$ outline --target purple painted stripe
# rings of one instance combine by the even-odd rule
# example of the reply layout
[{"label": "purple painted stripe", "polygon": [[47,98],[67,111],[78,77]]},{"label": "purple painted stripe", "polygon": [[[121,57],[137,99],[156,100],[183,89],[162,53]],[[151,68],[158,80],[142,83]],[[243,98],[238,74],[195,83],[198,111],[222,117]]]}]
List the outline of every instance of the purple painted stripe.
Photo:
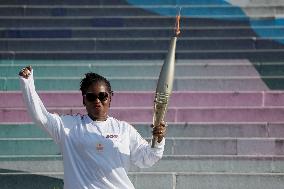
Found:
[{"label": "purple painted stripe", "polygon": [[[166,121],[171,122],[284,122],[284,108],[180,108],[178,109],[174,108],[170,108],[166,117]],[[110,115],[122,120],[130,122],[151,122],[152,120],[153,111],[152,108],[112,108],[110,114]],[[8,109],[2,108],[0,111],[0,122],[29,122],[31,121],[24,108],[18,109]],[[55,112],[61,114],[74,114],[78,113],[85,114],[85,108],[58,108],[56,109],[49,109],[50,112]]]},{"label": "purple painted stripe", "polygon": [[[262,106],[263,100],[263,96],[262,92],[173,92],[173,93],[170,99],[170,107],[202,107],[223,106],[227,107],[236,106]],[[153,107],[154,92],[116,92],[113,97],[111,107]],[[46,107],[82,107],[82,98],[79,92],[40,92],[39,94],[43,101]],[[25,107],[23,103],[22,97],[21,93],[17,92],[2,92],[0,95],[0,108],[6,108]],[[284,104],[284,92],[281,93],[283,98],[277,100]],[[268,105],[273,105],[272,102]]]},{"label": "purple painted stripe", "polygon": [[178,109],[177,112],[177,117],[176,121],[179,122],[283,122],[284,120],[284,108],[216,108],[218,109],[210,108],[203,108],[195,109],[191,108],[193,109]]},{"label": "purple painted stripe", "polygon": [[[129,122],[152,122],[153,110],[149,108],[145,108],[141,109],[113,109],[110,111],[110,115],[121,120],[125,120]],[[0,122],[10,123],[19,122],[30,122],[32,121],[30,117],[25,109],[21,108],[22,109],[0,109]],[[67,109],[69,108],[62,109],[58,108],[60,109],[50,109],[47,111],[60,114],[86,114],[86,113],[85,109],[81,108],[75,109]],[[167,114],[167,121],[172,122],[174,122],[175,118],[175,110],[170,109]]]},{"label": "purple painted stripe", "polygon": [[[39,95],[42,100],[47,107],[77,107],[82,105],[81,96],[79,92],[40,92]],[[0,104],[0,108],[18,108],[25,107],[24,102],[23,104],[22,94],[19,92],[1,92],[0,94],[0,98],[2,103]]]},{"label": "purple painted stripe", "polygon": [[170,105],[173,107],[206,107],[223,106],[227,107],[236,106],[261,106],[262,102],[262,93],[258,92],[188,92],[182,93],[184,92],[177,92],[179,93],[174,93],[170,100]]},{"label": "purple painted stripe", "polygon": [[270,92],[264,93],[264,105],[267,106],[284,106],[284,92],[282,91],[277,91],[273,92]]},{"label": "purple painted stripe", "polygon": [[[18,108],[13,108],[11,109],[0,109],[0,122],[8,122],[6,123],[13,122],[31,122],[31,119],[27,112],[27,110],[22,108],[16,109]],[[70,109],[50,109],[48,110],[52,113],[65,114],[72,114],[72,110]]]}]

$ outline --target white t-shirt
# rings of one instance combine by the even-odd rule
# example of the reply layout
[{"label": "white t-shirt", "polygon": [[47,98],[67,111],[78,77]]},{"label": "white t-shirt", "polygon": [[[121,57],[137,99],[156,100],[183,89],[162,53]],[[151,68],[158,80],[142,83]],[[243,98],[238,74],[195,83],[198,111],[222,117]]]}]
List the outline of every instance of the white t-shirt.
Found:
[{"label": "white t-shirt", "polygon": [[34,122],[45,130],[59,146],[63,155],[64,169],[64,189],[133,189],[134,187],[127,175],[131,163],[141,168],[150,167],[162,157],[164,149],[165,139],[160,143],[156,143],[154,148],[145,140],[141,136],[134,127],[124,121],[120,121],[112,117],[108,117],[106,121],[92,121],[88,115],[68,115],[60,116],[56,114],[52,114],[47,111],[35,90],[33,74],[27,79],[20,77],[20,81],[24,99],[30,114]]}]

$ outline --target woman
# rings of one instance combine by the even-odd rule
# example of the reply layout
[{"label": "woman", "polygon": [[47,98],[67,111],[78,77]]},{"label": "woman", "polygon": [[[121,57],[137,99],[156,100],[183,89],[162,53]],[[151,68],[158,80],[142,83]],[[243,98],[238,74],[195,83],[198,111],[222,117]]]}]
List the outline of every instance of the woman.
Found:
[{"label": "woman", "polygon": [[56,114],[52,114],[47,111],[35,90],[32,67],[28,66],[20,71],[20,81],[24,99],[30,114],[34,122],[45,130],[59,146],[63,155],[64,171],[64,189],[109,189],[114,188],[125,189],[134,188],[134,187],[127,175],[130,164],[134,164],[142,168],[151,166],[161,158],[163,153],[165,141],[164,137],[166,130],[165,124],[163,123],[153,129],[153,135],[158,138],[154,148],[146,141],[139,134],[131,125],[123,121],[120,121],[108,115],[112,93],[111,86],[108,80],[98,74],[92,73],[87,73],[81,82],[80,89],[82,93],[83,104],[86,107],[87,115],[66,115],[60,116]]}]

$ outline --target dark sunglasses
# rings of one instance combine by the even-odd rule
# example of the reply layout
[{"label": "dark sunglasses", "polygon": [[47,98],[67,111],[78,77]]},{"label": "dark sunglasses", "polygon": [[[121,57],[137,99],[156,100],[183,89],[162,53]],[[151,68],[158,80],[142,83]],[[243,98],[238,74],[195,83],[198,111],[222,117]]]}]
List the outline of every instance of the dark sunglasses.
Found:
[{"label": "dark sunglasses", "polygon": [[99,99],[102,103],[102,101],[106,101],[108,99],[109,95],[107,92],[100,92],[97,94],[89,92],[90,93],[86,93],[86,94],[82,96],[85,96],[88,101],[91,102],[96,101],[94,100]]}]

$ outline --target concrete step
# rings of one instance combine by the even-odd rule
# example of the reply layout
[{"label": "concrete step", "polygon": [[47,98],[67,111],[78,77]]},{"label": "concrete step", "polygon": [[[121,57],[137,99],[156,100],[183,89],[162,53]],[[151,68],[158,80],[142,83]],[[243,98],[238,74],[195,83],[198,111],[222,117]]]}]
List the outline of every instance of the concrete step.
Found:
[{"label": "concrete step", "polygon": [[[0,66],[6,67],[10,65],[12,69],[12,67],[31,65],[37,67],[53,65],[54,66],[73,66],[80,65],[84,66],[88,65],[91,67],[95,66],[99,67],[118,66],[129,65],[129,66],[134,64],[138,66],[144,65],[146,66],[159,65],[163,65],[164,60],[155,59],[149,60],[146,59],[142,60],[137,59],[129,60],[74,60],[70,59],[62,60],[53,59],[45,60],[24,59],[19,60],[7,59],[0,59]],[[284,64],[282,60],[273,61],[263,60],[259,61],[255,60],[251,60],[239,58],[240,59],[176,59],[175,61],[177,65],[184,65],[188,64],[194,66],[218,66],[224,65],[238,66],[250,64],[256,66],[282,65]]]},{"label": "concrete step", "polygon": [[[169,26],[157,27],[100,27],[96,28],[90,27],[59,27],[36,27],[38,28],[30,27],[24,27],[10,28],[8,29],[4,27],[0,29],[0,34],[1,38],[80,38],[84,37],[93,38],[134,38],[159,36],[160,37],[170,37],[173,33],[173,28]],[[184,26],[182,29],[182,37],[202,38],[225,37],[258,37],[253,31],[250,26],[221,26],[223,27],[205,26],[201,27],[195,26]],[[257,29],[260,33],[264,33],[267,36],[272,36],[276,37],[278,36],[282,36],[283,28],[279,27],[267,26],[258,26]]]},{"label": "concrete step", "polygon": [[[284,148],[283,144],[284,140],[283,138],[232,138],[228,137],[224,138],[191,138],[187,137],[183,138],[179,138],[175,137],[171,138],[167,137],[166,140],[166,144],[164,154],[167,155],[284,155]],[[1,138],[0,141],[0,155],[8,156],[23,155],[59,155],[60,153],[59,147],[49,138]],[[147,139],[150,140],[151,138]]]},{"label": "concrete step", "polygon": [[[180,137],[203,138],[252,138],[284,138],[284,123],[176,123],[168,122],[167,132],[166,136],[170,138]],[[31,123],[24,124],[22,123],[0,123],[0,138],[50,138],[42,129],[35,125]],[[150,138],[151,134],[152,128],[150,127],[151,123],[129,123],[134,126],[143,137]]]},{"label": "concrete step", "polygon": [[[52,1],[44,0],[40,1],[34,0],[5,0],[1,1],[2,6],[3,5],[57,5],[55,6],[62,5],[98,5],[102,6],[107,5],[126,5],[127,3],[126,1],[122,0],[118,0],[114,1],[110,0],[109,1],[99,0],[94,1],[92,0],[83,0],[79,1],[75,0],[55,0],[51,2]],[[169,2],[171,2],[170,0]]]},{"label": "concrete step", "polygon": [[150,168],[144,169],[140,169],[136,167],[132,167],[130,171],[133,172],[167,172],[186,173],[193,172],[206,173],[210,172],[223,173],[277,173],[283,173],[283,166],[281,166],[284,160],[282,156],[212,156],[176,155],[165,155],[160,161]]},{"label": "concrete step", "polygon": [[[84,73],[92,71],[103,75],[108,78],[129,76],[133,77],[139,75],[149,77],[157,77],[164,61],[162,60],[126,60],[122,61],[116,60],[88,61],[68,60],[70,61],[48,60],[45,61],[41,60],[36,61],[34,60],[1,60],[0,69],[4,71],[1,76],[10,77],[15,76],[23,66],[31,65],[38,74],[39,72],[41,77],[58,77],[58,75],[65,77],[82,77]],[[264,61],[258,62],[242,59],[236,60],[232,59],[218,60],[195,60],[191,59],[187,60],[182,60],[178,59],[175,63],[176,64],[175,71],[176,76],[231,76],[259,76],[257,75],[266,76],[283,76],[284,74],[283,68],[284,64],[284,61],[270,62]]]},{"label": "concrete step", "polygon": [[[186,92],[174,91],[170,98],[169,111],[166,118],[167,122],[226,122],[226,120],[229,122],[259,122],[282,121],[281,114],[284,104],[284,97],[283,93],[279,91],[261,92],[212,92]],[[153,106],[154,92],[116,92],[112,98],[111,111],[110,115],[117,116],[121,119],[134,122],[150,122],[153,111]],[[49,92],[39,92],[39,95],[50,112],[56,112],[64,114],[75,114],[76,112],[85,113],[85,109],[82,105],[82,98],[80,92],[64,92],[53,91]],[[0,98],[3,103],[0,105],[1,119],[2,122],[27,122],[31,121],[29,116],[26,112],[26,107],[23,102],[21,92],[9,92],[0,92]],[[129,115],[130,110],[138,113]]]},{"label": "concrete step", "polygon": [[[142,16],[121,16],[117,15],[113,16],[65,16],[61,17],[49,16],[12,16],[14,17],[4,16],[0,17],[0,27],[9,27],[13,28],[30,27],[70,27],[172,27],[175,22],[175,16],[167,16],[147,14]],[[220,27],[224,26],[245,27],[249,26],[248,20],[249,22],[255,19],[247,17],[243,14],[241,15],[218,15],[214,17],[216,19],[210,19],[211,15],[199,15],[195,18],[187,17],[183,17],[182,22],[182,26],[201,27]],[[259,23],[259,26],[274,26],[273,23],[267,23]],[[230,21],[234,19],[234,22]]]},{"label": "concrete step", "polygon": [[[172,188],[171,182],[174,183],[175,188],[180,189],[186,189],[190,188],[199,189],[240,189],[240,188],[245,189],[267,189],[265,188],[277,189],[281,188],[284,182],[284,178],[282,173],[278,174],[237,174],[232,174],[222,173],[218,174],[214,173],[207,173],[203,174],[193,173],[182,173],[173,176],[171,180],[168,181],[168,183],[162,183],[165,184],[165,189],[169,189]],[[170,179],[172,175],[168,175],[168,177],[164,180]],[[144,176],[150,179],[150,174],[149,176]],[[155,181],[152,182],[155,183]]]},{"label": "concrete step", "polygon": [[[204,173],[212,172],[219,173],[226,173],[230,174],[235,173],[284,173],[284,168],[283,166],[284,156],[209,156],[179,155],[164,155],[163,158],[152,167],[142,169],[132,165],[129,171],[138,173],[142,172],[153,173],[166,173],[170,172],[174,173],[191,173],[189,172]],[[63,172],[62,156],[46,156],[42,155],[40,156],[17,156],[19,157],[11,156],[0,156],[0,172],[10,173],[7,170],[14,173],[20,172],[29,173],[46,173]]]},{"label": "concrete step", "polygon": [[[280,106],[281,107],[201,107],[185,108],[169,107],[166,116],[165,120],[169,122],[192,122],[196,123],[200,122],[223,123],[250,122],[248,123],[263,122],[283,122],[284,120],[283,116],[284,108]],[[153,112],[153,108],[145,107],[140,107],[120,108],[112,107],[110,111],[109,115],[118,118],[116,119],[124,120],[130,122],[149,122],[152,120]],[[31,119],[27,112],[26,108],[0,108],[0,122],[13,123],[17,123],[22,122],[24,123],[31,122]],[[55,112],[60,115],[69,114],[86,114],[85,108],[78,108],[48,108],[48,112]]]},{"label": "concrete step", "polygon": [[1,150],[0,155],[10,156],[17,155],[59,155],[60,153],[59,147],[51,140],[53,139],[45,138],[21,138],[23,139],[17,138],[18,139],[8,138],[10,139],[1,138],[0,141],[1,146],[0,148]]},{"label": "concrete step", "polygon": [[[90,6],[79,5],[75,6],[65,5],[0,5],[0,16],[56,16],[54,17],[63,16],[120,16],[135,16],[151,14],[150,11],[155,12],[159,12],[164,14],[171,15],[177,11],[177,5],[160,6],[158,7],[154,5],[142,5],[136,7],[135,5],[118,5],[114,3],[113,5],[88,5]],[[249,17],[273,17],[282,13],[283,11],[283,4],[277,5],[267,6],[267,4],[261,4],[257,6],[247,6],[241,7],[229,5],[221,5],[223,4],[213,6],[195,5],[196,6],[184,5],[179,4],[179,8],[181,6],[183,15],[194,17],[206,16],[211,17],[223,15],[224,16],[243,16],[244,14],[240,9],[240,8],[247,13]]]},{"label": "concrete step", "polygon": [[[284,76],[237,76],[233,77],[229,76],[214,76],[209,77],[203,76],[185,76],[183,77],[175,76],[173,87],[173,91],[265,91],[270,88],[279,90],[284,89]],[[116,77],[108,78],[111,84],[114,91],[154,91],[156,88],[158,77],[129,77]],[[63,77],[59,76],[55,77],[41,77],[35,74],[35,83],[37,90],[68,91],[73,90],[75,91],[79,89],[79,84],[82,78],[83,77]],[[20,88],[19,84],[19,80],[16,72],[14,77],[0,77],[0,91],[18,91]]]},{"label": "concrete step", "polygon": [[[278,179],[284,176],[281,174],[232,174],[222,173],[224,174],[208,173],[201,174],[197,173],[188,173],[166,174],[161,175],[157,174],[148,174],[143,173],[141,174],[137,174],[138,182],[136,182],[136,186],[141,186],[141,188],[145,188],[157,185],[157,187],[162,186],[161,188],[170,189],[174,188],[181,189],[186,189],[190,188],[199,189],[218,189],[222,188],[239,189],[239,188],[250,189],[258,188],[265,189],[266,187],[277,188],[282,185],[283,179]],[[272,184],[266,184],[275,181],[273,180],[278,180]],[[160,180],[159,184],[154,184],[158,182],[156,180]],[[151,176],[153,180],[147,180],[151,178]],[[145,183],[147,184],[143,184],[143,180]],[[257,184],[254,183],[257,182]]]},{"label": "concrete step", "polygon": [[[64,28],[56,27],[51,28],[47,27],[42,27],[36,28],[30,27],[24,28],[20,27],[16,28],[0,28],[0,37],[3,38],[81,38],[85,37],[90,38],[134,38],[159,36],[160,37],[168,37],[172,35],[173,31],[172,27],[168,26],[169,27],[126,27],[128,28],[120,27],[101,27],[97,28],[89,27],[78,27],[72,28],[68,27]],[[249,26],[233,27],[205,27],[197,27],[199,26],[192,27],[186,26],[182,28],[182,36],[185,37],[199,38],[202,37],[206,38],[211,37],[250,37],[256,37],[256,35]],[[258,30],[263,33],[270,34],[267,36],[272,36],[273,33],[281,34],[283,29],[278,27],[272,27],[260,26]]]},{"label": "concrete step", "polygon": [[[55,174],[47,175],[49,176],[39,174],[21,173],[16,174],[12,173],[7,174],[3,173],[5,174],[0,174],[0,180],[1,188],[4,189],[18,189],[20,188],[25,189],[29,188],[30,189],[63,189],[63,174],[57,175],[59,174]],[[54,178],[56,177],[62,177],[60,178]]]},{"label": "concrete step", "polygon": [[[58,51],[0,51],[0,58],[6,60],[21,60],[25,59],[42,60],[48,60],[52,59],[59,60],[161,60],[165,59],[165,55],[167,54],[167,50],[138,50],[140,51],[135,50],[123,51],[124,50],[110,51],[72,51],[68,51],[64,50]],[[214,50],[176,50],[176,58],[179,59],[252,59],[258,61],[264,60],[271,61],[275,61],[284,60],[283,49],[271,49],[258,49],[244,50],[240,49],[234,50],[230,49]],[[271,41],[267,44],[276,42]]]},{"label": "concrete step", "polygon": [[[26,5],[28,6],[16,5],[18,6],[12,5],[9,6],[5,5],[0,5],[0,16],[35,16],[33,17],[42,16],[52,16],[56,17],[75,16],[131,16],[148,15],[152,15],[145,10],[134,7],[136,6],[124,5],[118,5],[114,3],[113,5],[105,5],[107,6],[99,5],[91,5],[87,6],[81,5],[74,6],[64,5],[39,5],[33,6]],[[165,9],[170,9],[175,10],[177,8],[174,7]]]},{"label": "concrete step", "polygon": [[270,1],[262,0],[250,0],[250,2],[246,5],[263,5],[263,4],[267,6],[275,6],[280,5],[284,2],[277,0]]},{"label": "concrete step", "polygon": [[[284,106],[284,92],[278,91],[269,91],[265,92],[261,91],[242,91],[238,92],[228,91],[209,92],[195,91],[190,92],[184,91],[173,91],[170,97],[169,108],[210,107],[275,107]],[[112,97],[111,107],[116,108],[123,107],[121,108],[129,107],[139,108],[137,107],[146,108],[153,107],[155,92],[153,91],[116,91]],[[38,94],[46,107],[71,108],[82,108],[82,96],[80,91],[39,91]],[[22,94],[20,91],[2,91],[0,94],[1,103],[0,108],[24,108],[26,107],[23,101]]]},{"label": "concrete step", "polygon": [[[87,6],[81,5],[27,5],[26,6],[20,5],[3,5],[1,2],[0,9],[0,15],[3,16],[87,16],[122,15],[140,15],[149,14],[146,10],[155,10],[162,13],[172,15],[177,9],[177,5],[171,4],[173,5],[162,6],[158,7],[154,5],[142,5],[136,7],[135,5],[121,5],[114,3],[111,5],[91,5]],[[260,3],[254,3],[259,6],[252,6],[254,5],[239,7],[230,5],[230,4],[225,5],[223,4],[213,6],[207,5],[205,8],[204,5],[187,5],[183,4],[178,5],[182,8],[182,13],[188,16],[215,15],[221,14],[228,15],[240,15],[242,12],[238,9],[241,8],[246,12],[250,13],[249,16],[252,17],[274,16],[275,14],[279,14],[283,9],[283,4],[274,5],[270,5],[270,6],[266,3],[258,4]],[[258,14],[263,11],[262,15]],[[142,8],[146,8],[145,12]]]},{"label": "concrete step", "polygon": [[[0,51],[16,51],[25,52],[34,51],[38,52],[45,51],[60,51],[63,49],[66,51],[93,51],[97,52],[104,51],[108,52],[117,51],[134,51],[141,50],[164,51],[168,50],[170,39],[170,37],[166,37],[162,38],[153,36],[148,38],[142,36],[139,38],[87,38],[50,38],[40,39],[28,38],[24,39],[20,38],[4,39],[0,39]],[[213,37],[203,38],[185,37],[181,38],[177,44],[177,50],[189,51],[196,50],[226,50],[243,50],[241,51],[258,49],[271,50],[283,49],[283,45],[279,43],[270,43],[267,38],[258,38],[248,36],[250,37]]]},{"label": "concrete step", "polygon": [[[117,77],[158,77],[163,63],[163,61],[156,63],[150,63],[147,61],[138,63],[134,61],[120,64],[121,63],[91,64],[84,63],[80,64],[72,64],[73,61],[70,61],[70,64],[53,64],[51,60],[51,64],[44,64],[32,65],[36,76],[45,77],[81,77],[88,72],[96,72],[108,78]],[[273,63],[269,64],[261,63],[260,64],[242,60],[237,64],[230,64],[222,61],[210,64],[206,63],[195,64],[189,61],[176,61],[175,75],[179,77],[184,77],[188,76],[195,77],[207,76],[218,77],[230,77],[260,76],[284,76],[284,63]],[[26,65],[16,64],[17,60],[14,65],[6,64],[1,64],[0,68],[3,72],[2,77],[13,77]]]},{"label": "concrete step", "polygon": [[[43,5],[41,6],[51,5],[55,6],[62,5],[78,5],[76,6],[84,5],[115,6],[113,5],[122,6],[130,4],[128,3],[133,3],[133,4],[137,3],[139,5],[144,6],[154,5],[160,2],[160,1],[153,3],[147,1],[136,3],[138,2],[136,1],[128,1],[119,0],[113,1],[111,0],[106,2],[102,0],[95,1],[89,0],[82,0],[79,2],[75,0],[55,0],[51,2],[47,0],[38,1],[36,0],[3,0],[2,2],[1,0],[1,5],[13,5],[17,6],[22,5]],[[206,0],[198,1],[182,1],[178,2],[175,0],[166,0],[168,1],[163,1],[163,5],[171,6],[175,6],[178,4],[187,6],[191,5],[192,7],[199,6],[206,6],[211,7],[211,6],[215,7],[219,5],[221,7],[231,7],[231,4],[223,3],[224,2]],[[250,0],[249,2],[241,3],[239,4],[245,7],[249,7],[255,5],[262,7],[264,6],[269,7],[279,6],[283,5],[281,0],[276,0],[267,2],[266,0]],[[234,0],[232,4],[237,4]]]},{"label": "concrete step", "polygon": [[[104,51],[108,52],[115,51],[139,51],[137,50],[167,51],[171,37],[160,38],[156,37],[143,38],[142,36],[139,38],[94,38],[96,39],[88,38],[56,38],[34,39],[28,38],[24,39],[20,38],[6,39],[0,39],[0,51],[18,51],[22,52],[37,51],[39,52],[44,51],[60,51],[64,49],[64,51],[92,51],[97,52]],[[272,50],[283,49],[283,45],[279,43],[267,43],[269,39],[250,37],[236,37],[232,38],[228,37],[197,38],[189,37],[190,38],[182,37],[177,44],[177,50],[215,50],[250,50],[259,49]]]},{"label": "concrete step", "polygon": [[[188,189],[189,187],[195,189],[218,189],[222,188],[239,189],[266,189],[268,188],[273,189],[277,189],[281,188],[284,182],[284,175],[281,173],[263,173],[259,174],[255,173],[250,174],[242,173],[233,174],[223,173],[161,173],[137,173],[129,173],[130,178],[135,187],[141,189],[147,189],[152,187],[162,189]],[[48,189],[50,188],[59,189],[63,188],[63,181],[58,177],[63,177],[63,173],[55,173],[47,175],[33,174],[25,173],[21,173],[16,175],[10,174],[0,175],[0,183],[3,189],[16,189],[24,187],[27,188],[35,188]]]}]

